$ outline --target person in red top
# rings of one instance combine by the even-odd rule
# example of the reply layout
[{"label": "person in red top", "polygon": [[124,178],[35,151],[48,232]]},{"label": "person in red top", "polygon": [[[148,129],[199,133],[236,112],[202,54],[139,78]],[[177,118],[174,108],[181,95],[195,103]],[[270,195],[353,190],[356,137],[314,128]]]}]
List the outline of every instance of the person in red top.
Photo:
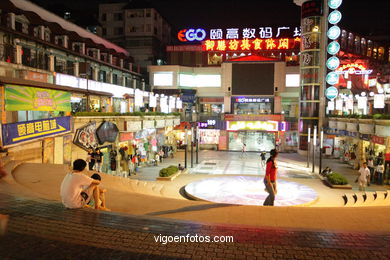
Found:
[{"label": "person in red top", "polygon": [[265,200],[263,204],[265,206],[273,206],[274,204],[275,197],[277,193],[276,179],[277,171],[277,165],[275,159],[277,158],[278,154],[277,150],[273,149],[270,152],[271,157],[267,160],[266,167],[266,174],[264,179],[264,183],[266,188],[266,190],[269,194]]}]

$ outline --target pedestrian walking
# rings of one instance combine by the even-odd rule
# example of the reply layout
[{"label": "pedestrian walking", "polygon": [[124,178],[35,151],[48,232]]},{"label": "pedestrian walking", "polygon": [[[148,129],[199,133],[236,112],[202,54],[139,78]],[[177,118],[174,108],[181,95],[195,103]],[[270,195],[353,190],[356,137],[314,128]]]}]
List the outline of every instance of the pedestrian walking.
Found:
[{"label": "pedestrian walking", "polygon": [[246,145],[247,144],[243,143],[242,150],[241,158],[243,158],[245,156],[246,157],[247,156],[246,151]]},{"label": "pedestrian walking", "polygon": [[367,186],[368,181],[370,177],[370,171],[368,167],[366,162],[364,162],[362,166],[359,170],[360,176],[358,178],[359,186],[359,190],[361,191],[365,191],[365,187]]},{"label": "pedestrian walking", "polygon": [[278,155],[278,154],[277,150],[273,149],[270,152],[271,157],[267,160],[266,165],[266,174],[264,179],[264,183],[266,188],[266,190],[269,194],[265,200],[263,204],[265,206],[273,206],[274,204],[275,197],[277,193],[277,186],[276,182],[277,174],[277,168],[276,159]]},{"label": "pedestrian walking", "polygon": [[96,149],[94,156],[95,162],[96,160],[95,165],[95,170],[98,172],[102,171],[101,170],[102,163],[103,159],[103,155],[100,150],[101,149]]},{"label": "pedestrian walking", "polygon": [[93,170],[95,163],[95,153],[91,147],[89,150],[88,148],[88,152],[87,159],[86,161],[88,162],[89,169],[90,171]]},{"label": "pedestrian walking", "polygon": [[265,152],[261,152],[260,156],[261,158],[261,166],[264,168],[266,165],[266,153]]}]

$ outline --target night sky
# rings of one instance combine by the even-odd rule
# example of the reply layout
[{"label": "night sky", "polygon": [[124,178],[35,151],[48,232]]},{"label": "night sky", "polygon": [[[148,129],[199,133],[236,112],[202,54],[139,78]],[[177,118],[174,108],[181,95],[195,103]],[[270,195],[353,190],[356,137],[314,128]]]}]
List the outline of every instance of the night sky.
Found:
[{"label": "night sky", "polygon": [[[293,0],[198,0],[194,1],[180,0],[132,0],[139,2],[144,2],[157,8],[162,15],[169,21],[175,31],[181,28],[196,27],[210,28],[215,27],[220,28],[232,26],[268,26],[299,25],[300,21],[300,8],[293,3]],[[390,1],[344,0],[340,10],[342,13],[343,17],[339,25],[343,28],[360,34],[363,36],[385,36],[389,40],[390,32],[390,20],[387,13],[390,8]],[[93,23],[96,19],[98,11],[98,4],[110,2],[122,2],[126,1],[104,0],[31,0],[39,5],[62,16],[65,9],[70,10],[73,18],[76,23],[82,26]]]}]

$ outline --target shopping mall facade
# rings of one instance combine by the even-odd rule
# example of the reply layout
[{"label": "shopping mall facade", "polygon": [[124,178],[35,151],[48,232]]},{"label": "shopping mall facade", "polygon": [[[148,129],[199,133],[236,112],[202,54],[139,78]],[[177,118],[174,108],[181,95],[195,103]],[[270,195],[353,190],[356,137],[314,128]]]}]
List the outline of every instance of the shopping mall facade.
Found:
[{"label": "shopping mall facade", "polygon": [[164,136],[176,125],[180,125],[180,117],[171,113],[181,111],[181,100],[175,96],[160,96],[145,90],[145,81],[139,72],[139,68],[126,50],[75,25],[29,2],[21,0],[9,0],[0,2],[0,82],[2,139],[1,146],[2,155],[8,154],[7,159],[27,162],[68,164],[75,159],[80,158],[86,159],[88,148],[99,148],[105,155],[103,168],[109,173],[110,155],[111,150],[118,154],[114,159],[120,161],[119,150],[126,147],[127,154],[137,149],[146,157],[167,144]]}]

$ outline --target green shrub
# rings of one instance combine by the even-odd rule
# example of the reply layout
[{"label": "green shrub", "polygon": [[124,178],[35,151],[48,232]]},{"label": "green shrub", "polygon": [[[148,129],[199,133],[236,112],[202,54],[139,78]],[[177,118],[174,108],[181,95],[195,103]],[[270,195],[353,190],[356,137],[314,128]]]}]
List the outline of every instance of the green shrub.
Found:
[{"label": "green shrub", "polygon": [[168,177],[178,172],[178,170],[179,170],[177,166],[172,165],[166,168],[161,169],[159,173],[159,176],[162,177]]},{"label": "green shrub", "polygon": [[334,185],[344,185],[348,184],[348,180],[342,175],[338,173],[332,173],[327,175],[327,178],[330,183]]}]

